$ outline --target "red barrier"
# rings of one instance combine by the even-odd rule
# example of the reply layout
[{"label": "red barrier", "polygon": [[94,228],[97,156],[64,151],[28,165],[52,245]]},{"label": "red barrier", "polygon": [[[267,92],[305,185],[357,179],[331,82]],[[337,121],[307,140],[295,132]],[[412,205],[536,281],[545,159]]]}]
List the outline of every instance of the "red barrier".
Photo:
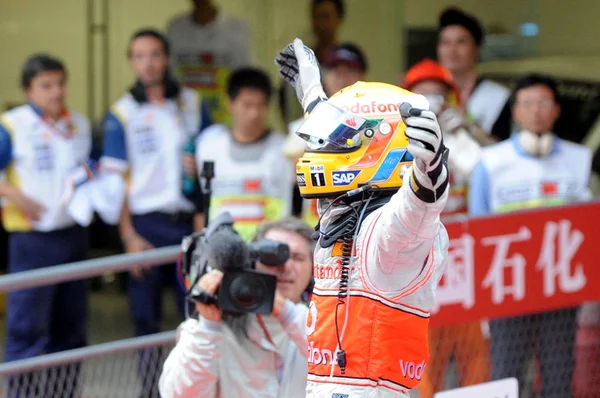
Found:
[{"label": "red barrier", "polygon": [[600,301],[600,202],[591,203],[544,209],[473,219],[462,222],[453,222],[446,225],[450,238],[448,267],[437,291],[439,309],[431,319],[431,325],[444,325],[530,313],[576,305],[586,301]]}]

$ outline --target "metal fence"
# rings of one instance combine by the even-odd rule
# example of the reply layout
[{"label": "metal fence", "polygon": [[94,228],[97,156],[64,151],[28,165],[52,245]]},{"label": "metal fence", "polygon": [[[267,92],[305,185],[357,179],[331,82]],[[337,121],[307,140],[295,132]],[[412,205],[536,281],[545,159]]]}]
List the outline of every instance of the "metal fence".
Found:
[{"label": "metal fence", "polygon": [[[106,343],[0,364],[0,397],[14,398],[19,397],[64,397],[101,398],[158,397],[157,384],[163,362],[175,341],[175,332],[171,331],[147,336],[133,338]],[[152,267],[174,262],[180,249],[178,245],[139,253],[113,256],[60,265],[6,275],[0,277],[0,291],[7,292],[89,278],[111,272],[126,271],[137,265]]]}]

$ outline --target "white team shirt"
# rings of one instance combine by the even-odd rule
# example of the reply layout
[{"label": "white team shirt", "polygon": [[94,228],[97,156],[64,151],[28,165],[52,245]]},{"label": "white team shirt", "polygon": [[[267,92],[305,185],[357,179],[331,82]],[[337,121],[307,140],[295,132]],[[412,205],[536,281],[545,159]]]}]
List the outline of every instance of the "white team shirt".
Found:
[{"label": "white team shirt", "polygon": [[166,213],[191,212],[195,210],[193,204],[183,196],[182,186],[183,174],[182,157],[185,145],[195,139],[200,129],[200,104],[198,95],[192,90],[183,88],[178,100],[168,100],[161,104],[151,103],[139,103],[128,93],[119,99],[107,117],[105,125],[105,150],[102,160],[102,167],[124,173],[129,170],[129,185],[128,204],[132,214],[139,215],[157,211]]},{"label": "white team shirt", "polygon": [[0,175],[11,185],[18,188],[26,196],[34,200],[45,209],[39,221],[29,222],[15,205],[6,200],[4,204],[3,222],[7,231],[51,231],[66,228],[76,224],[68,210],[68,203],[63,200],[69,188],[69,177],[80,162],[86,162],[89,157],[92,143],[90,125],[88,119],[80,113],[72,112],[61,119],[52,127],[32,105],[26,104],[13,109],[3,114],[0,121],[9,132],[12,145],[12,161]]}]

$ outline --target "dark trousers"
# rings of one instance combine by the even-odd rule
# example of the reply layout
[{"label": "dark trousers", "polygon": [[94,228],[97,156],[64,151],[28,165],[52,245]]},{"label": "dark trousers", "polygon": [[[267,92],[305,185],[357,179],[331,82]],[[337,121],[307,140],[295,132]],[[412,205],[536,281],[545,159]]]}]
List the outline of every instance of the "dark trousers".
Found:
[{"label": "dark trousers", "polygon": [[[164,286],[168,284],[174,284],[177,305],[183,319],[185,300],[185,292],[182,286],[177,282],[175,263],[159,267],[155,267],[145,270],[143,279],[128,278],[128,292],[130,308],[134,320],[136,337],[160,332],[162,314],[162,291]],[[162,247],[180,244],[183,237],[193,232],[193,222],[176,220],[164,215],[154,213],[145,215],[133,216],[133,222],[135,231],[155,247]],[[139,372],[142,379],[142,397],[158,397],[157,385],[163,361],[163,354],[161,349],[145,349],[140,352]]]},{"label": "dark trousers", "polygon": [[521,390],[525,384],[525,376],[526,368],[530,361],[533,349],[537,347],[541,375],[542,387],[540,398],[567,398],[572,396],[572,378],[574,366],[573,352],[576,328],[576,308],[569,308],[529,315],[500,319],[490,322],[491,337],[492,381],[510,377],[517,377]]},{"label": "dark trousers", "polygon": [[[74,281],[12,292],[8,295],[7,310],[7,335],[5,353],[5,362],[86,346],[87,313],[88,309],[87,290],[85,281]],[[9,261],[9,273],[20,272],[87,259],[88,239],[86,230],[78,226],[51,232],[16,232],[9,235],[10,256]],[[14,376],[9,383],[9,397],[18,396],[17,389],[22,391],[25,383],[29,385],[30,396],[42,395],[53,396],[53,391],[63,391],[62,397],[76,396],[79,363],[46,370],[49,379],[42,387],[39,373],[36,377],[31,373]],[[31,386],[32,382],[39,385]]]}]

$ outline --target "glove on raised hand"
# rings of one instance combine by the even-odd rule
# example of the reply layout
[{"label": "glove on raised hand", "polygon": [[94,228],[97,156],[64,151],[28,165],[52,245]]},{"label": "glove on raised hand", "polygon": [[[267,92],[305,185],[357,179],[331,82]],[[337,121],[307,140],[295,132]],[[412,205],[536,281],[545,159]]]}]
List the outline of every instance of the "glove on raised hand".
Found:
[{"label": "glove on raised hand", "polygon": [[297,38],[291,43],[283,49],[275,59],[275,63],[279,68],[279,74],[284,80],[295,88],[297,96],[305,112],[310,112],[315,105],[322,100],[327,99],[321,83],[321,76],[318,62],[313,50],[303,44],[302,40]]},{"label": "glove on raised hand", "polygon": [[430,111],[414,108],[407,102],[401,105],[401,115],[406,126],[405,133],[409,141],[407,149],[415,158],[412,176],[411,187],[416,195],[422,200],[429,203],[436,202],[444,193],[447,187],[449,178],[447,169],[448,151],[444,145],[441,130],[434,113]]}]

